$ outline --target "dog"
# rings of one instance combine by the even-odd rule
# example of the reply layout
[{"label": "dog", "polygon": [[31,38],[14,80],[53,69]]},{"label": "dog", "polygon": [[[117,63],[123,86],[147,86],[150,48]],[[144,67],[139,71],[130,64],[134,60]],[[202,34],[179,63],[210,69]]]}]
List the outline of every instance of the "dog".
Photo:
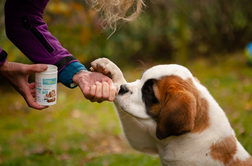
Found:
[{"label": "dog", "polygon": [[127,83],[120,69],[112,62],[104,57],[91,62],[91,70],[103,73],[111,78],[118,89],[118,93],[114,102],[125,136],[131,146],[135,149],[144,153],[155,154],[159,155],[162,166],[252,166],[252,158],[249,154],[238,141],[225,113],[208,91],[191,73],[188,69],[180,65],[173,64],[167,65],[157,65],[147,70],[142,74],[141,78],[131,83]]}]

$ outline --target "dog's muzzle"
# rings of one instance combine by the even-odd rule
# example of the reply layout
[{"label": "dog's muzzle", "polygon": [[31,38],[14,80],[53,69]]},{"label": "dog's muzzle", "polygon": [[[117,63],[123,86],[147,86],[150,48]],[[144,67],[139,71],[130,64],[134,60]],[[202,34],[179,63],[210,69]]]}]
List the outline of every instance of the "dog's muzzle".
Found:
[{"label": "dog's muzzle", "polygon": [[120,89],[118,93],[118,95],[123,95],[127,93],[128,91],[129,93],[129,90],[125,84],[122,84],[120,87]]}]

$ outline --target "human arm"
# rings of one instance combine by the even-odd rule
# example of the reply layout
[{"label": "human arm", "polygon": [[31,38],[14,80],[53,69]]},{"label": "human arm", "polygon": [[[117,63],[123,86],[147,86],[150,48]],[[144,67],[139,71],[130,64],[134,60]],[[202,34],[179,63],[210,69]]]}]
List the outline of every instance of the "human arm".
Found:
[{"label": "human arm", "polygon": [[[100,102],[104,100],[112,100],[106,96],[100,95],[99,90],[100,88],[104,89],[108,89],[110,94],[110,89],[107,88],[107,84],[113,86],[109,83],[113,82],[107,77],[99,74],[93,73],[88,72],[84,66],[64,48],[62,47],[60,43],[48,30],[47,24],[43,20],[43,13],[48,1],[49,0],[42,0],[38,1],[30,0],[7,0],[5,7],[5,17],[6,33],[8,37],[29,59],[35,63],[53,64],[58,67],[58,79],[61,83],[70,88],[74,88],[76,86],[71,86],[73,82],[80,87],[85,97],[90,100]],[[86,70],[85,75],[84,72],[80,74],[75,74],[82,70]],[[85,90],[93,86],[92,91],[87,91]],[[112,92],[115,94],[117,93],[111,87]],[[98,88],[98,91],[93,91],[93,90]]]}]

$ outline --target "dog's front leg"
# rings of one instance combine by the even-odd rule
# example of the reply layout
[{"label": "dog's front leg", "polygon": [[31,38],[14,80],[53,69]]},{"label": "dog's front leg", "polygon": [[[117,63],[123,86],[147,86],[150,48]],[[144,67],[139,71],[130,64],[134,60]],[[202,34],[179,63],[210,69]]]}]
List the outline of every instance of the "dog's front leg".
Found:
[{"label": "dog's front leg", "polygon": [[118,105],[117,98],[114,102],[115,108],[116,106],[117,113],[121,123],[121,126],[123,130],[125,136],[128,142],[131,146],[133,148],[144,153],[154,154],[158,154],[158,150],[155,143],[154,139],[151,137],[147,127],[143,124],[138,121],[140,120],[138,120],[128,113],[121,109],[120,105]]},{"label": "dog's front leg", "polygon": [[[122,128],[127,139],[129,143],[133,148],[142,152],[148,153],[157,154],[157,149],[152,137],[150,135],[147,127],[141,123],[134,117],[122,109],[118,103],[117,98],[114,100],[114,104],[117,110],[118,116],[120,120]],[[112,62],[106,58],[99,58],[91,63],[91,70],[94,71],[100,72],[106,75],[112,79],[117,88],[117,90],[119,90],[121,85],[127,83],[123,76],[123,75],[120,69]]]}]

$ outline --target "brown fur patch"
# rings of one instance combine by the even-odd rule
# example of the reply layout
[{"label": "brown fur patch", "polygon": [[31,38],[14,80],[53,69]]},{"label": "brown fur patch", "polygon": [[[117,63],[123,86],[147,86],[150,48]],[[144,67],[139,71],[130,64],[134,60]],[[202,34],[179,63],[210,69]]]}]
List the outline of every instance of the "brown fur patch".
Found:
[{"label": "brown fur patch", "polygon": [[249,157],[247,160],[243,161],[239,160],[235,160],[231,163],[228,164],[228,166],[252,166],[252,157]]},{"label": "brown fur patch", "polygon": [[[168,76],[164,77],[155,84],[154,87],[155,94],[159,101],[160,105],[153,105],[151,112],[154,116],[153,118],[156,119],[161,115],[163,116],[165,114],[160,112],[166,108],[163,107],[172,107],[172,109],[167,109],[165,111],[171,111],[173,109],[177,109],[173,115],[177,117],[170,117],[166,116],[167,120],[174,118],[178,119],[173,123],[185,123],[180,125],[181,124],[166,126],[162,127],[184,127],[188,129],[184,131],[201,132],[209,126],[209,118],[208,114],[209,108],[207,100],[199,97],[199,93],[196,87],[191,79],[184,80],[177,76]],[[192,104],[196,101],[195,108]],[[182,112],[179,116],[179,109]],[[183,110],[184,107],[187,111]],[[173,101],[169,103],[169,101]],[[168,115],[172,116],[172,114]],[[178,95],[185,95],[181,96]],[[180,129],[173,129],[176,130]]]},{"label": "brown fur patch", "polygon": [[216,143],[211,146],[211,150],[210,154],[212,158],[219,161],[224,163],[225,165],[232,162],[233,158],[236,153],[236,140],[234,136],[230,136],[230,137],[225,138],[222,140]]},{"label": "brown fur patch", "polygon": [[201,132],[206,129],[209,125],[209,115],[208,117],[209,106],[207,100],[203,98],[202,97],[198,103],[197,112],[197,114],[195,120],[195,126],[193,131],[192,132],[194,133]]}]

